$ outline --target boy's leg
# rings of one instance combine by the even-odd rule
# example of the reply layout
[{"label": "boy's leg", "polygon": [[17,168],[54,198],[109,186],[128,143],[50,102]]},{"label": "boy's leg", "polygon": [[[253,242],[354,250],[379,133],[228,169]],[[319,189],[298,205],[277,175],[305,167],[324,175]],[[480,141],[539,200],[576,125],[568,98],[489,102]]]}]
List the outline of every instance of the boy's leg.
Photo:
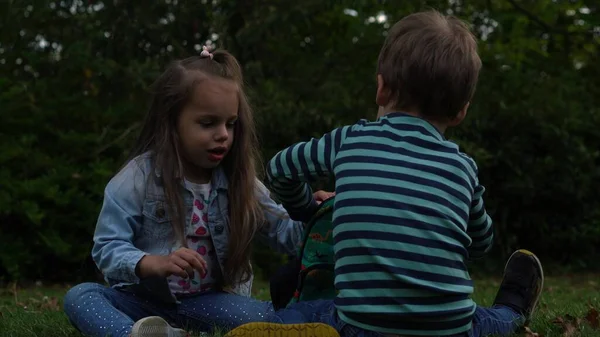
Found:
[{"label": "boy's leg", "polygon": [[312,301],[303,301],[293,304],[286,308],[276,311],[275,313],[269,321],[274,323],[289,324],[314,323],[322,323],[327,324],[335,328],[341,328],[341,324],[339,319],[337,313],[333,300],[316,300]]},{"label": "boy's leg", "polygon": [[539,300],[543,286],[543,270],[540,262],[534,254],[526,250],[518,250],[512,254],[506,264],[503,279],[493,305],[491,308],[477,308],[473,321],[473,337],[492,335],[507,336],[514,332],[529,320]]},{"label": "boy's leg", "polygon": [[134,332],[153,331],[162,330],[163,334],[157,334],[153,336],[176,336],[183,335],[183,331],[171,328],[166,321],[159,319],[145,319],[151,316],[160,316],[172,322],[174,317],[175,310],[166,304],[155,303],[131,293],[118,290],[94,283],[82,283],[69,290],[64,299],[64,310],[70,321],[84,336],[103,337],[129,337],[136,324]]},{"label": "boy's leg", "polygon": [[177,309],[178,321],[181,321],[184,328],[197,331],[210,332],[214,329],[228,330],[249,322],[264,322],[275,312],[272,303],[268,301],[262,301],[230,293],[212,291],[206,293],[191,297],[180,299],[181,303]]},{"label": "boy's leg", "polygon": [[486,336],[491,335],[506,336],[510,335],[518,329],[522,325],[524,320],[523,316],[508,307],[500,305],[496,305],[488,308],[478,307],[477,308],[473,318],[472,331],[472,337]]}]

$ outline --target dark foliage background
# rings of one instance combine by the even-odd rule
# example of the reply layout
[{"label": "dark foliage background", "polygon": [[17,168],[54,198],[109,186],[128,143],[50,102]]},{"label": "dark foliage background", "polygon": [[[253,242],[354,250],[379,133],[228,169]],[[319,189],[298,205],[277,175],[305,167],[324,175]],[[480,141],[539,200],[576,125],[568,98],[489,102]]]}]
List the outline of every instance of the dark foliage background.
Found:
[{"label": "dark foliage background", "polygon": [[[495,264],[516,248],[530,248],[548,263],[591,269],[599,267],[600,221],[600,110],[600,65],[597,56],[600,39],[600,13],[597,1],[527,1],[511,0],[465,1],[304,0],[296,3],[281,0],[127,1],[22,1],[0,1],[0,279],[61,281],[94,277],[94,267],[89,258],[91,240],[105,185],[122,163],[137,133],[149,99],[147,87],[170,60],[198,53],[203,43],[225,48],[236,55],[244,67],[259,125],[265,160],[286,145],[318,135],[340,125],[375,116],[375,61],[387,28],[403,16],[415,11],[431,8],[456,15],[471,23],[480,41],[480,52],[485,67],[466,123],[448,135],[477,160],[487,193],[487,204],[496,224],[497,245],[486,264]],[[259,246],[254,255],[257,264],[266,276],[284,259]]]}]

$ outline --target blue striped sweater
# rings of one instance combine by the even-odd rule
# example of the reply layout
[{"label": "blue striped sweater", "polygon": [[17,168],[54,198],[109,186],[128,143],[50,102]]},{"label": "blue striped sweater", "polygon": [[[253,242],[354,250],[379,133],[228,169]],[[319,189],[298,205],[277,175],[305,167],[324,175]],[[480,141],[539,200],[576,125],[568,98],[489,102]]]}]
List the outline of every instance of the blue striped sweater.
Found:
[{"label": "blue striped sweater", "polygon": [[312,214],[316,206],[308,183],[321,176],[333,175],[336,182],[336,199],[333,213],[335,264],[335,285],[339,293],[335,301],[339,316],[345,322],[371,331],[409,335],[451,335],[469,331],[475,306],[470,297],[473,285],[465,264],[468,259],[480,257],[490,249],[493,239],[493,228],[482,199],[485,188],[478,183],[476,163],[460,151],[457,145],[446,140],[436,128],[425,120],[400,113],[391,113],[373,122],[364,121],[336,129],[320,138],[296,144],[278,153],[267,166],[267,175],[272,189],[293,218],[307,220],[302,216]]}]

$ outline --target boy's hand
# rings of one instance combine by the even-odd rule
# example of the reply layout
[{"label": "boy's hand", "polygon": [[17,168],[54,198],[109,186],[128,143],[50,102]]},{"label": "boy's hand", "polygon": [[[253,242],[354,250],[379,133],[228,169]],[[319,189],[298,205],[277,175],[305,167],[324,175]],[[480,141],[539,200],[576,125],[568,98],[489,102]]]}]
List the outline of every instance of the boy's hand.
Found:
[{"label": "boy's hand", "polygon": [[331,197],[335,196],[335,192],[328,192],[321,190],[320,190],[313,193],[313,197],[317,203],[318,204],[320,204]]},{"label": "boy's hand", "polygon": [[181,248],[167,256],[148,255],[143,257],[138,264],[137,269],[138,276],[141,278],[145,278],[150,276],[167,277],[172,275],[176,275],[185,278],[192,278],[195,270],[203,274],[206,272],[207,265],[206,262],[198,252],[188,248]]}]

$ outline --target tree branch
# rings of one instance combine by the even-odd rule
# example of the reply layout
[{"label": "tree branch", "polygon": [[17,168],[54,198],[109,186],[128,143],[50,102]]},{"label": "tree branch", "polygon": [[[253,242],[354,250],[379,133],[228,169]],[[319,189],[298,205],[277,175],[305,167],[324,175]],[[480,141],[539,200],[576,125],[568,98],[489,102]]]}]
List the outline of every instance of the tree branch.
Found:
[{"label": "tree branch", "polygon": [[559,27],[554,27],[544,21],[533,13],[528,10],[520,5],[514,0],[507,0],[513,7],[515,9],[525,15],[526,17],[540,26],[548,33],[555,33],[567,35],[584,35],[589,37],[594,38],[594,32],[590,30],[586,31],[581,31],[571,32],[567,30],[558,28]]},{"label": "tree branch", "polygon": [[513,7],[514,8],[523,14],[527,17],[532,21],[543,27],[546,31],[550,32],[554,31],[553,27],[552,27],[541,19],[523,7],[516,3],[516,1],[512,0],[507,0]]},{"label": "tree branch", "polygon": [[110,142],[97,149],[93,154],[94,157],[97,157],[98,155],[106,150],[112,146],[118,143],[124,139],[132,132],[140,126],[141,124],[140,122],[136,122],[130,126],[120,135],[114,139]]}]

